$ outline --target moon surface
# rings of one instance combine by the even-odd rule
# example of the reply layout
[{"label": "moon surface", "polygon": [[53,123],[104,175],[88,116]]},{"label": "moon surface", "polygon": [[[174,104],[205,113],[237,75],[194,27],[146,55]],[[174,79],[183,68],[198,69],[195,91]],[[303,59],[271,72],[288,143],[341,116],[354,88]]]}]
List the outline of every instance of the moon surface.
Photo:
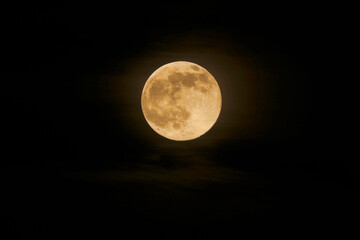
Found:
[{"label": "moon surface", "polygon": [[204,68],[197,64],[184,61],[177,61],[162,66],[152,73],[146,82],[142,92],[141,104],[143,113],[146,120],[152,129],[163,137],[177,141],[183,141],[195,139],[201,136],[211,129],[217,120],[221,110],[222,99],[219,86],[214,77]]}]

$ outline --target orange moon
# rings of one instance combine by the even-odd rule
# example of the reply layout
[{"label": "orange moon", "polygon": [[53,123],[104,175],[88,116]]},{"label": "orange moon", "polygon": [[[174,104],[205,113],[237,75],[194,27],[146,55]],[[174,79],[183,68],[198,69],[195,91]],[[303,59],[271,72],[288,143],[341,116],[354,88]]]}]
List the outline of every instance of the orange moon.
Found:
[{"label": "orange moon", "polygon": [[184,61],[177,61],[162,66],[152,73],[146,82],[142,92],[141,103],[143,113],[146,120],[152,129],[160,135],[166,138],[177,141],[185,141],[195,139],[201,136],[211,129],[217,120],[220,114],[222,101],[220,89],[218,84],[214,77],[204,68],[197,64]]}]

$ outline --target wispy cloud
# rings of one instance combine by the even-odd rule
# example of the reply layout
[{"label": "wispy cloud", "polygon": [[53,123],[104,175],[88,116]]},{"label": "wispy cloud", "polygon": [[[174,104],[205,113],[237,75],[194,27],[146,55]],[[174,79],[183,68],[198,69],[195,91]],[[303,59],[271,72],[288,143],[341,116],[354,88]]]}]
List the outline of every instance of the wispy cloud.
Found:
[{"label": "wispy cloud", "polygon": [[108,189],[111,194],[111,198],[119,204],[129,207],[142,216],[145,216],[168,219],[185,217],[189,221],[197,221],[197,219],[216,219],[220,217],[230,217],[237,214],[259,213],[267,207],[264,198],[259,198],[258,189],[264,186],[264,181],[257,173],[245,172],[235,169],[222,166],[213,161],[211,157],[204,152],[192,152],[184,150],[174,154],[162,152],[162,154],[147,154],[142,161],[132,164],[121,164],[110,169],[70,173],[68,177],[75,178],[90,183],[86,186],[96,189]]},{"label": "wispy cloud", "polygon": [[259,176],[255,176],[253,173],[243,172],[237,169],[222,166],[211,160],[211,158],[204,153],[200,152],[195,153],[193,152],[182,151],[181,153],[173,154],[168,154],[164,153],[160,154],[149,154],[143,158],[144,160],[134,164],[124,164],[110,169],[73,173],[70,175],[84,180],[93,181],[114,185],[119,184],[130,184],[151,185],[153,189],[184,189],[205,189],[214,184],[227,184],[236,183],[251,184],[259,180]]}]

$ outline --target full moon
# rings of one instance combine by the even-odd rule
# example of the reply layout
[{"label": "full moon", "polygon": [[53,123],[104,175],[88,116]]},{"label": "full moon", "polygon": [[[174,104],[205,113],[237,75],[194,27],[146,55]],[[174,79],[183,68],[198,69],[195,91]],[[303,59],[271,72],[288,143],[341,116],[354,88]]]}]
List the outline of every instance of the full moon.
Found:
[{"label": "full moon", "polygon": [[162,66],[152,73],[146,82],[142,92],[141,103],[143,113],[146,120],[152,129],[163,137],[177,141],[185,141],[194,139],[201,136],[211,129],[217,120],[221,110],[222,99],[220,89],[218,84],[214,77],[204,68],[197,64],[184,61],[177,61]]}]

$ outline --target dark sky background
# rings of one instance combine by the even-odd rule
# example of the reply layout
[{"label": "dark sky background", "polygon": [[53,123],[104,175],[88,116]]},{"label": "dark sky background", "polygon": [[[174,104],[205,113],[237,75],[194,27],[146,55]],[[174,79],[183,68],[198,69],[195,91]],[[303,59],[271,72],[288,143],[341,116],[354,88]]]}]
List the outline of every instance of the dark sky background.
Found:
[{"label": "dark sky background", "polygon": [[[292,4],[251,6],[241,2],[228,5],[216,3],[170,2],[163,4],[140,2],[126,4],[120,3],[110,5],[89,3],[85,5],[64,3],[43,5],[28,4],[8,7],[2,30],[3,54],[1,97],[2,138],[0,227],[2,231],[23,233],[68,234],[75,232],[83,234],[115,232],[119,237],[130,236],[166,238],[209,238],[226,239],[232,236],[240,237],[251,228],[258,234],[266,234],[269,230],[289,237],[312,233],[329,234],[351,232],[355,223],[350,220],[357,212],[359,181],[352,160],[347,159],[334,143],[336,133],[328,107],[323,104],[327,88],[317,88],[327,79],[319,73],[326,61],[324,53],[328,45],[327,24],[321,6]],[[194,62],[204,67],[216,78],[222,91],[223,105],[218,121],[208,133],[196,140],[184,142],[171,141],[156,134],[147,124],[142,114],[140,102],[142,88],[150,74],[163,64],[180,60]]]}]

